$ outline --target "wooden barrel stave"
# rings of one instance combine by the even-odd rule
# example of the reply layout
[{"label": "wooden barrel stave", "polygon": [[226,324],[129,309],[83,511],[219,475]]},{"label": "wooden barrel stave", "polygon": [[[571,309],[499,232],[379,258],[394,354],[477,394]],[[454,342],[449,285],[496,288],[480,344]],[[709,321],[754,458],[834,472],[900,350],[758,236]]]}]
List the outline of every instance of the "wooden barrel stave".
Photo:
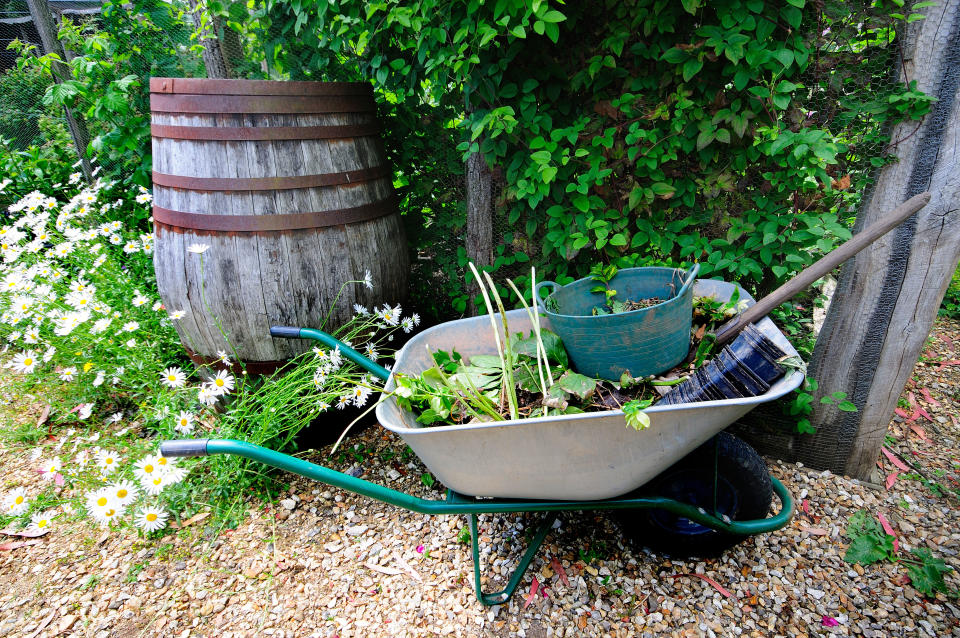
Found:
[{"label": "wooden barrel stave", "polygon": [[[404,252],[394,249],[404,235],[397,214],[344,225],[278,232],[239,233],[190,230],[189,237],[212,246],[205,256],[207,282],[215,278],[219,287],[234,290],[234,294],[206,294],[212,313],[241,321],[242,329],[229,337],[245,359],[265,361],[289,358],[305,347],[297,341],[262,339],[271,324],[319,326],[342,283],[370,270],[379,289],[371,292],[358,285],[346,287],[330,320],[337,324],[351,316],[353,302],[371,305],[381,300],[402,298],[407,264]],[[213,140],[155,139],[155,171],[170,175],[205,178],[254,178],[327,174],[376,167],[383,157],[382,146],[375,135],[351,139],[303,140]],[[352,184],[258,191],[197,191],[156,185],[155,205],[177,211],[214,213],[224,215],[268,215],[341,209],[375,203],[393,195],[389,173],[383,177]],[[184,269],[186,289],[168,281],[161,292],[164,298],[187,298],[192,311],[177,328],[188,347],[191,340],[204,342],[191,349],[206,353],[229,349],[212,319],[203,309],[199,288],[199,259],[185,253],[188,237],[158,224],[158,236],[163,233],[168,250],[157,257],[157,268]],[[317,114],[196,114],[154,113],[153,124],[190,127],[292,127],[364,125],[375,121],[371,113]],[[221,157],[217,162],[191,161],[190,158]],[[259,272],[259,282],[240,273]],[[313,290],[316,294],[290,294],[295,290]],[[382,247],[394,247],[382,254]]]}]

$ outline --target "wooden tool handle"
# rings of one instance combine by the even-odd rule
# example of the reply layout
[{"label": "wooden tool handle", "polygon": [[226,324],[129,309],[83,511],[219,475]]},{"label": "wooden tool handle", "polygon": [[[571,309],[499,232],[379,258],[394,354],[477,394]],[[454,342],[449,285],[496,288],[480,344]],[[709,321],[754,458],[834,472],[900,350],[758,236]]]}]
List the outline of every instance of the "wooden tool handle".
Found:
[{"label": "wooden tool handle", "polygon": [[924,192],[909,199],[879,221],[874,223],[828,254],[749,308],[726,323],[717,330],[715,343],[724,344],[731,340],[746,326],[764,317],[774,308],[780,305],[811,285],[817,280],[830,272],[836,267],[868,246],[928,204],[932,195],[928,192]]}]

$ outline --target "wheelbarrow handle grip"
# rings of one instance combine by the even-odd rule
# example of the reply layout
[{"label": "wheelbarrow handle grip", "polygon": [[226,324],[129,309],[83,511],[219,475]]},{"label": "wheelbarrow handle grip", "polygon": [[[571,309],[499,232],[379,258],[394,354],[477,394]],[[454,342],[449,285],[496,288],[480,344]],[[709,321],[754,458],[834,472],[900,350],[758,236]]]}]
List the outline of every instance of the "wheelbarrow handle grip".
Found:
[{"label": "wheelbarrow handle grip", "polygon": [[270,329],[270,336],[278,338],[299,339],[301,335],[301,328],[297,327],[281,326],[272,326]]},{"label": "wheelbarrow handle grip", "polygon": [[165,457],[171,458],[180,457],[189,457],[206,456],[208,453],[207,449],[208,439],[187,439],[185,440],[170,440],[161,442],[160,449],[160,454]]}]

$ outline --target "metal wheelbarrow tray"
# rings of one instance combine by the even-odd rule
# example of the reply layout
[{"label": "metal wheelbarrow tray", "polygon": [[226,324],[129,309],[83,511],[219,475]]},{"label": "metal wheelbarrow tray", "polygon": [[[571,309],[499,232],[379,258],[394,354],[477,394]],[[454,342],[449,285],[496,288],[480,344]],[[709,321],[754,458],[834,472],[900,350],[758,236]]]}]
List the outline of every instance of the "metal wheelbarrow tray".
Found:
[{"label": "metal wheelbarrow tray", "polygon": [[[381,425],[400,436],[444,485],[460,493],[478,496],[535,499],[591,500],[614,498],[640,487],[758,405],[778,398],[794,390],[802,381],[802,374],[793,370],[758,397],[651,407],[645,410],[650,418],[650,427],[639,432],[627,427],[622,410],[462,425],[426,427],[416,422],[416,414],[401,409],[394,398],[388,398],[375,410]],[[417,334],[397,355],[394,370],[415,376],[433,365],[431,352],[455,349],[466,357],[479,354],[497,355],[488,315],[441,324]],[[697,280],[694,291],[695,296],[713,296],[722,301],[730,299],[736,285],[712,280]],[[796,351],[771,320],[764,318],[756,326],[790,356],[798,356]],[[524,309],[506,313],[510,333],[530,333],[530,322]],[[752,302],[752,298],[741,288],[740,298]],[[541,316],[541,326],[550,329],[549,321]],[[389,391],[395,388],[392,378],[384,388]]]},{"label": "metal wheelbarrow tray", "polygon": [[[773,490],[782,504],[775,516],[750,520],[730,520],[717,501],[716,463],[719,445],[714,446],[713,512],[709,507],[636,490],[710,439],[756,405],[782,396],[801,384],[802,374],[794,370],[759,397],[648,408],[651,427],[639,432],[627,428],[622,411],[614,411],[458,426],[424,427],[389,398],[376,409],[381,425],[399,435],[448,489],[445,500],[424,499],[253,444],[230,440],[179,440],[162,442],[160,452],[168,457],[225,454],[240,456],[419,513],[430,514],[467,514],[470,518],[475,590],[480,603],[492,606],[510,599],[557,518],[549,513],[538,525],[504,590],[485,594],[481,587],[481,568],[477,516],[484,513],[547,512],[603,510],[667,512],[691,524],[700,525],[735,539],[749,535],[774,531],[785,526],[794,514],[794,501],[778,479],[770,477]],[[431,366],[431,351],[456,349],[465,356],[496,352],[488,316],[449,322],[421,332],[398,353],[394,369],[412,375]],[[736,286],[719,281],[698,280],[695,291],[697,295],[714,295],[720,300],[728,300]],[[275,328],[273,336],[317,339],[332,347],[340,343],[328,335],[313,329]],[[756,325],[789,355],[797,353],[771,321],[765,318]],[[383,379],[387,371],[341,343],[344,355]],[[525,311],[514,311],[507,314],[511,333],[530,330]],[[752,300],[741,288],[741,299]],[[385,389],[394,388],[390,379]]]}]

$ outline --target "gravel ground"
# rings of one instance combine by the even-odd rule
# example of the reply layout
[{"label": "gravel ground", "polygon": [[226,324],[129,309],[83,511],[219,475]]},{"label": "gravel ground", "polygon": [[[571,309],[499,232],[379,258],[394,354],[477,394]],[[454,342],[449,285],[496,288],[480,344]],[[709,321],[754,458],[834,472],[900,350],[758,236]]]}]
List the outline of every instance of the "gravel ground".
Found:
[{"label": "gravel ground", "polygon": [[[889,449],[918,470],[900,474],[889,489],[770,460],[770,469],[806,506],[784,530],[748,539],[716,560],[674,561],[628,542],[606,514],[564,513],[510,603],[486,609],[473,596],[470,546],[462,541],[465,518],[419,515],[298,478],[275,504],[250,501],[247,519],[238,529],[217,533],[200,521],[153,541],[104,532],[84,523],[62,525],[35,544],[0,552],[0,636],[215,636],[223,638],[238,636],[650,636],[960,636],[960,602],[941,594],[926,599],[911,586],[902,567],[888,562],[864,567],[844,563],[846,518],[860,508],[886,517],[898,535],[901,551],[926,546],[955,569],[960,568],[960,525],[957,495],[960,365],[938,363],[960,359],[960,323],[940,322],[904,396],[903,409],[890,425]],[[422,496],[441,498],[440,486],[427,487],[420,479],[424,469],[394,436],[370,427],[352,440],[356,454],[345,454],[334,467]],[[487,589],[501,588],[525,546],[524,532],[535,516],[486,516],[480,522]],[[8,445],[0,450],[0,484],[4,489],[36,480],[22,447]],[[960,585],[955,571],[946,577],[951,589]],[[536,596],[528,596],[535,576],[540,587]],[[885,458],[882,474],[892,474],[894,466]]]}]

